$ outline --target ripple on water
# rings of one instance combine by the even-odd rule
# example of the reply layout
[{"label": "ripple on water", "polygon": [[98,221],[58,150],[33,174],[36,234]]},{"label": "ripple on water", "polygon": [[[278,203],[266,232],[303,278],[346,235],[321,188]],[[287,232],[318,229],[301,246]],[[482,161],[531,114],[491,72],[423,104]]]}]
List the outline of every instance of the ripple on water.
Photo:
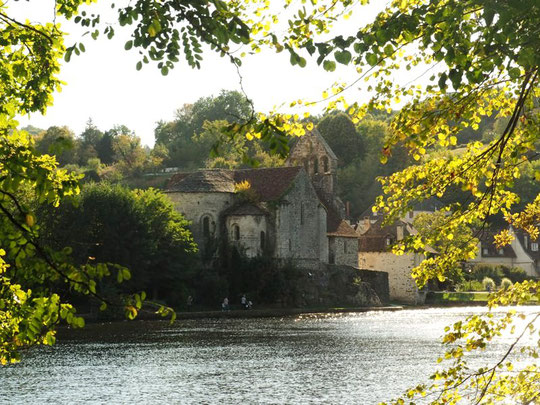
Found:
[{"label": "ripple on water", "polygon": [[[213,319],[181,321],[172,326],[162,322],[123,322],[100,325],[90,325],[83,331],[71,332],[53,348],[42,347],[30,352],[23,363],[2,369],[0,376],[0,402],[13,404],[74,403],[178,403],[184,404],[227,403],[309,403],[370,404],[396,396],[408,387],[421,381],[434,369],[435,360],[442,351],[439,340],[445,326],[470,314],[481,312],[480,308],[450,308],[332,315],[326,314],[284,318],[246,319]],[[494,354],[486,351],[478,361],[484,361]],[[502,352],[505,345],[499,344],[494,350]]]}]

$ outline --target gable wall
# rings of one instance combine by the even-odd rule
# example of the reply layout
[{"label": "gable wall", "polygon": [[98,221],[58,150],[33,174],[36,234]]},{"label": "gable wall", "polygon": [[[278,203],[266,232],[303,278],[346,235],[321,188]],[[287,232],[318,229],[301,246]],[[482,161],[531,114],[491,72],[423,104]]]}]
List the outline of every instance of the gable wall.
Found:
[{"label": "gable wall", "polygon": [[[328,194],[332,194],[336,186],[336,181],[335,174],[337,170],[337,160],[331,157],[328,153],[324,145],[319,141],[317,136],[312,135],[301,137],[291,151],[289,159],[289,163],[294,166],[303,166],[307,173],[310,175],[315,186]],[[324,162],[325,158],[328,163],[326,171]]]},{"label": "gable wall", "polygon": [[286,194],[278,205],[276,211],[276,257],[284,259],[294,259],[298,265],[310,267],[318,266],[321,260],[326,262],[328,251],[324,249],[322,234],[326,239],[326,211],[320,208],[320,202],[306,173],[302,169],[296,178],[291,188]]}]

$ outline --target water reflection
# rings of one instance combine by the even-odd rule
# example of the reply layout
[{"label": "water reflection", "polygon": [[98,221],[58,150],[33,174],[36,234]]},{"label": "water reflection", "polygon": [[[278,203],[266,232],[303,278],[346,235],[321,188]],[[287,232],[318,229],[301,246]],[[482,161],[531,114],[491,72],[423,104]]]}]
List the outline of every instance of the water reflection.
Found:
[{"label": "water reflection", "polygon": [[[170,327],[166,322],[123,322],[104,325],[89,325],[84,331],[68,331],[56,347],[34,349],[21,364],[0,369],[0,403],[180,403],[185,404],[218,403],[222,404],[257,403],[310,403],[369,404],[392,398],[408,387],[421,381],[434,370],[436,357],[443,351],[438,340],[445,326],[466,315],[481,311],[478,307],[454,309],[435,309],[336,315],[312,315],[293,318],[238,319],[216,319],[181,321]],[[493,356],[494,352],[485,352],[476,361],[481,362]],[[502,342],[493,350],[503,352]]]}]

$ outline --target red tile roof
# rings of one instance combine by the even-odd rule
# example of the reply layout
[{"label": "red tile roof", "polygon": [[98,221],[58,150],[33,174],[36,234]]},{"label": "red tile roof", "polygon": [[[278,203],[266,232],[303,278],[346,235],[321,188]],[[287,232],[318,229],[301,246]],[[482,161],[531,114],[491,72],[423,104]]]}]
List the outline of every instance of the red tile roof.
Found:
[{"label": "red tile roof", "polygon": [[252,190],[256,193],[260,201],[272,201],[277,200],[287,192],[301,169],[300,167],[281,167],[279,168],[245,169],[233,170],[220,169],[210,170],[201,170],[191,173],[184,173],[178,174],[172,177],[167,187],[167,192],[214,192],[235,193],[235,184],[245,181],[249,182]]},{"label": "red tile roof", "polygon": [[238,170],[234,171],[234,179],[237,184],[247,180],[251,185],[251,189],[255,191],[261,201],[272,201],[277,200],[287,192],[301,169],[300,167],[281,167],[277,168],[272,168],[250,169]]}]

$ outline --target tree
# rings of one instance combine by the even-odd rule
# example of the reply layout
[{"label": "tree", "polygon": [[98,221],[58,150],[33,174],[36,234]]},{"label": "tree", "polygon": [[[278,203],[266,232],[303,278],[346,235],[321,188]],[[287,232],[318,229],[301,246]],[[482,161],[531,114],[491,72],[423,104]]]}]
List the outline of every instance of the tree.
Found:
[{"label": "tree", "polygon": [[[63,84],[58,77],[62,56],[68,61],[73,53],[84,52],[84,44],[78,43],[66,48],[63,41],[65,35],[56,19],[44,25],[18,21],[9,15],[7,6],[4,1],[0,6],[0,27],[2,34],[0,65],[1,86],[0,113],[0,239],[0,345],[0,364],[19,360],[21,349],[37,343],[52,344],[55,340],[55,327],[62,319],[75,327],[84,325],[83,318],[76,316],[75,308],[64,300],[51,286],[61,282],[74,291],[93,296],[102,302],[102,307],[110,303],[101,296],[96,289],[98,281],[110,275],[114,271],[119,282],[129,278],[130,274],[126,268],[102,263],[77,266],[72,263],[69,249],[56,250],[42,245],[39,236],[39,226],[27,200],[32,199],[55,206],[78,193],[77,176],[60,169],[54,157],[39,154],[34,147],[33,141],[26,133],[16,130],[15,115],[38,111],[43,113],[52,101],[51,94]],[[146,50],[142,63],[166,59],[159,67],[165,75],[177,58],[182,44],[186,60],[193,66],[200,65],[200,40],[225,53],[228,43],[248,42],[248,26],[237,17],[235,6],[224,3],[184,2],[170,1],[159,3],[143,0],[119,11],[120,24],[138,22],[134,42]],[[56,0],[55,5],[58,16],[72,18],[85,27],[95,27],[99,17],[76,16],[79,6],[88,2],[81,0]],[[129,317],[135,317],[145,298],[140,294],[135,294],[121,303]],[[95,128],[89,127],[83,136],[90,152],[83,156],[83,162],[96,155],[94,142]],[[178,17],[189,29],[181,34],[168,23]],[[111,37],[114,28],[108,25],[102,31]],[[165,314],[169,310],[161,306],[158,312]],[[164,41],[173,44],[164,50]]]},{"label": "tree", "polygon": [[42,132],[35,138],[36,146],[36,150],[42,154],[55,154],[59,164],[62,166],[75,163],[76,155],[76,146],[74,134],[68,127],[59,127],[53,126]]},{"label": "tree", "polygon": [[161,193],[153,189],[132,191],[122,186],[101,183],[87,185],[76,199],[77,205],[65,205],[57,209],[46,208],[43,217],[42,239],[46,245],[58,247],[72,246],[72,257],[76,264],[81,265],[93,261],[116,263],[130,269],[132,278],[118,287],[109,285],[108,290],[120,289],[124,293],[134,293],[146,290],[152,293],[154,299],[168,299],[170,303],[178,303],[178,298],[174,293],[191,261],[191,255],[196,249],[191,234],[187,228],[188,223],[174,208],[171,202]]},{"label": "tree", "polygon": [[363,140],[360,134],[355,127],[349,115],[342,113],[338,113],[325,116],[318,124],[317,127],[321,134],[338,157],[340,165],[345,166],[349,164],[352,160],[362,158],[365,151]]},{"label": "tree", "polygon": [[206,131],[205,124],[217,121],[230,123],[247,119],[251,112],[251,106],[248,100],[240,92],[222,90],[217,97],[202,97],[193,104],[185,105],[177,111],[175,121],[167,123],[160,122],[155,131],[156,144],[167,146],[170,153],[166,165],[187,168],[196,168],[203,167],[205,161],[208,157],[212,148],[219,138],[223,138],[223,134],[210,137],[201,135]]},{"label": "tree", "polygon": [[[510,211],[519,198],[511,189],[522,162],[536,158],[540,123],[537,105],[540,58],[538,28],[540,7],[535,0],[488,1],[484,0],[395,0],[367,26],[359,29],[355,36],[328,36],[332,23],[350,15],[352,1],[291,3],[279,8],[279,13],[292,12],[284,30],[273,30],[279,19],[273,12],[269,2],[262,2],[253,9],[243,3],[139,0],[118,11],[120,24],[135,26],[132,37],[124,46],[141,51],[137,69],[154,62],[167,75],[182,51],[189,65],[200,66],[202,41],[240,67],[241,57],[228,52],[231,44],[247,44],[254,53],[265,47],[288,52],[291,64],[303,67],[311,56],[327,71],[334,71],[337,64],[354,65],[360,76],[349,85],[339,83],[322,93],[329,109],[343,107],[357,123],[370,109],[388,110],[403,98],[406,104],[391,122],[392,132],[382,148],[382,162],[388,161],[396,145],[403,144],[417,164],[381,180],[385,197],[379,200],[376,208],[385,212],[388,219],[400,217],[417,202],[433,195],[444,196],[451,186],[464,189],[470,197],[465,204],[455,203],[442,231],[451,240],[458,226],[479,221],[486,223],[494,215],[502,212],[513,226],[523,228],[534,237],[538,236],[536,225],[540,220],[540,195],[520,213]],[[13,113],[45,110],[52,92],[60,83],[57,77],[60,57],[65,53],[66,60],[85,49],[80,43],[64,48],[63,35],[56,25],[42,26],[22,24],[8,16],[3,5],[0,15],[4,39],[0,69],[5,94],[0,103],[0,124],[2,128],[13,128]],[[515,316],[510,313],[496,320],[476,316],[455,325],[446,335],[445,342],[454,345],[446,356],[456,361],[449,369],[433,376],[435,380],[443,380],[437,403],[457,402],[461,397],[471,403],[491,402],[510,397],[525,403],[538,400],[538,368],[533,364],[514,370],[511,378],[498,372],[516,345],[497,364],[474,371],[468,369],[463,352],[482,348],[503,329],[509,328]],[[247,120],[231,123],[224,132],[232,137],[240,134],[266,142],[274,152],[287,152],[287,135],[302,135],[305,131],[298,113],[276,113],[270,114],[251,114]],[[482,117],[494,115],[498,118],[508,117],[507,126],[487,145],[472,142],[462,154],[430,159],[427,151],[436,144],[449,149],[456,145],[460,131],[469,127],[476,129]],[[474,250],[462,246],[448,249],[447,255],[425,260],[413,273],[420,285],[432,278],[444,279],[446,270],[458,261],[473,256]],[[114,29],[109,25],[99,30],[99,16],[75,16],[81,0],[58,0],[57,11],[91,29],[94,37],[100,34],[113,35]],[[521,303],[540,293],[539,282],[526,281],[493,296],[489,305]],[[362,79],[368,80],[368,90],[375,93],[366,105],[346,101],[345,92]],[[418,76],[431,72],[430,84],[423,85],[407,79],[400,83],[400,69],[420,70]],[[420,237],[397,246],[396,252],[424,248],[427,242]],[[18,156],[26,151],[31,162],[34,153],[24,145],[9,160],[16,170],[22,168]],[[535,323],[540,315],[534,314],[517,336],[518,342],[529,328],[536,332]],[[434,386],[419,386],[406,394],[411,398],[429,388],[438,389]],[[538,346],[529,346],[525,351],[533,358],[538,357]],[[5,299],[10,306],[10,316],[18,311],[8,293]],[[502,233],[497,239],[498,244],[509,243],[509,233]],[[307,103],[295,101],[290,106],[303,109]],[[55,187],[50,198],[55,201],[60,198]],[[21,224],[24,217],[11,223]],[[24,314],[18,324],[29,317]]]}]

